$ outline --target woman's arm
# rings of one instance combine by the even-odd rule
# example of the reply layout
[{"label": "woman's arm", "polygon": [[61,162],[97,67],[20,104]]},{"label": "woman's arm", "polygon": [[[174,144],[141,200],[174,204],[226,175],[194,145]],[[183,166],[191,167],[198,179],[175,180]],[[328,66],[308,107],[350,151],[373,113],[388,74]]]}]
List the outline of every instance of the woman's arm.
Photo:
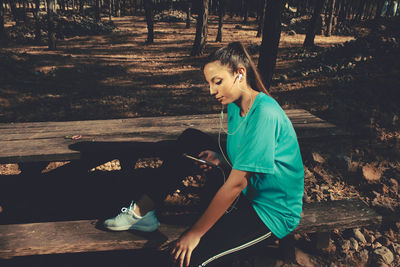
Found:
[{"label": "woman's arm", "polygon": [[206,210],[199,219],[185,235],[179,239],[171,253],[177,263],[182,267],[184,262],[187,267],[190,262],[191,253],[198,244],[201,238],[221,217],[241,192],[247,185],[247,179],[252,173],[233,169],[224,185],[219,189]]}]

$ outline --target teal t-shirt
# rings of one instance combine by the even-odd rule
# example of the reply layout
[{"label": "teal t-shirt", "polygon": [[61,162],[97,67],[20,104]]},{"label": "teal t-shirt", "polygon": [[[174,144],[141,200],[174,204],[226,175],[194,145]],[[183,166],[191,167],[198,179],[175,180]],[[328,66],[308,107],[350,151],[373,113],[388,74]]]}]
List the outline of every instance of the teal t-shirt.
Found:
[{"label": "teal t-shirt", "polygon": [[228,104],[228,134],[227,143],[227,151],[233,169],[252,172],[252,176],[248,182],[248,186],[243,190],[243,194],[251,201],[253,207],[260,218],[276,237],[282,238],[295,229],[299,222],[302,209],[302,202],[304,186],[304,172],[302,160],[296,134],[291,122],[277,102],[269,96],[263,93],[258,93],[247,116],[241,117],[239,108],[235,103]]}]

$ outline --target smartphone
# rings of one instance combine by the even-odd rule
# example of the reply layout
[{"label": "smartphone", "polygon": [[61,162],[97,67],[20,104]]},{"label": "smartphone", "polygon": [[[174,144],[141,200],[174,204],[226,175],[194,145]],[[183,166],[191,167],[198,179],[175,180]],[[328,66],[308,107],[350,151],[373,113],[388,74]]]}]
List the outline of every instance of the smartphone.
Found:
[{"label": "smartphone", "polygon": [[201,163],[211,166],[214,166],[215,168],[216,165],[212,163],[206,161],[202,159],[189,155],[185,153],[183,153],[183,157],[184,156],[187,158],[198,162]]}]

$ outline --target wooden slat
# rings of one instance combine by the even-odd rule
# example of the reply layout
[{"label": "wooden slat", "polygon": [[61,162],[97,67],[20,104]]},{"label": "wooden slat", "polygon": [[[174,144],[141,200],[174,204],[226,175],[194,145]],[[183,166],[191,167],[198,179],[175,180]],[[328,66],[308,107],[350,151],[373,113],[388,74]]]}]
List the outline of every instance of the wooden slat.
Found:
[{"label": "wooden slat", "polygon": [[[175,140],[185,128],[197,128],[209,134],[216,136],[219,131],[219,114],[204,114],[198,115],[151,117],[123,119],[81,121],[51,122],[19,123],[0,123],[0,163],[10,163],[43,161],[72,160],[80,158],[80,153],[69,149],[68,145],[77,142],[85,141],[144,142],[153,142],[165,140]],[[328,123],[304,110],[287,110],[286,112],[292,121],[300,140],[318,137],[341,136],[347,134],[338,129],[335,125]],[[79,135],[84,137],[77,141],[65,139],[66,136]]]},{"label": "wooden slat", "polygon": [[341,229],[361,227],[371,225],[380,225],[382,222],[382,216],[377,213],[360,200],[356,199],[349,199],[347,200],[340,200],[328,202],[305,203],[303,207],[304,213],[299,225],[295,230],[297,232],[310,232],[327,231],[335,229]]},{"label": "wooden slat", "polygon": [[185,227],[181,226],[166,225],[162,224],[157,232],[150,233],[128,232],[108,232],[95,228],[97,220],[83,220],[79,221],[53,222],[9,225],[0,225],[0,258],[8,258],[16,256],[41,255],[52,254],[107,251],[118,250],[130,250],[149,247],[158,247],[167,242],[178,238],[180,234],[184,231]]},{"label": "wooden slat", "polygon": [[[97,220],[83,220],[81,221],[53,222],[40,223],[5,225],[0,225],[0,258],[7,258],[18,256],[85,252],[107,251],[110,250],[128,250],[149,247],[157,248],[164,244],[177,239],[186,228],[185,226],[178,226],[161,224],[158,232],[153,233],[141,234],[137,232],[107,232],[96,228]],[[304,214],[300,223],[294,232],[317,232],[321,231],[325,232],[335,229],[343,229],[373,225],[379,225],[382,221],[382,217],[360,200],[338,200],[338,201],[304,204]]]}]

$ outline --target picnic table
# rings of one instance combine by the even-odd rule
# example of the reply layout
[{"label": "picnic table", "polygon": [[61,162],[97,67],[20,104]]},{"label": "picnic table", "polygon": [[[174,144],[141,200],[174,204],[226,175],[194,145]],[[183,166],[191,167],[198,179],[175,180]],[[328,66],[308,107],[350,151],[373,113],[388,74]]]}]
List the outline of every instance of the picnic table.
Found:
[{"label": "picnic table", "polygon": [[[151,143],[163,141],[174,140],[187,128],[196,128],[216,137],[219,132],[219,114],[201,114],[195,115],[132,118],[101,120],[51,122],[0,123],[0,163],[16,163],[21,164],[60,161],[83,161],[87,155],[80,150],[72,149],[75,144],[103,143],[116,145],[112,147],[117,151],[133,143]],[[158,232],[145,236],[130,232],[114,233],[103,231],[96,226],[99,222],[95,220],[85,220],[8,224],[0,225],[0,258],[8,258],[18,256],[86,252],[152,248],[159,249],[161,245],[170,242],[178,237],[187,226],[168,224],[168,219],[160,217],[162,223]],[[333,229],[341,229],[364,226],[373,224],[378,225],[382,222],[382,217],[360,200],[341,200],[322,203],[307,203],[304,207],[302,220],[295,232],[319,232],[326,233]],[[302,109],[284,110],[292,122],[297,134],[303,152],[307,144],[336,139],[341,142],[348,134],[334,125],[321,119]],[[222,138],[226,138],[224,131],[222,131]],[[223,127],[227,128],[225,120]]]},{"label": "picnic table", "polygon": [[[82,158],[82,152],[70,148],[71,144],[84,141],[91,142],[115,142],[116,146],[120,142],[154,142],[166,140],[175,140],[181,132],[188,128],[196,128],[216,137],[219,131],[219,114],[202,114],[200,115],[169,116],[100,120],[77,121],[47,122],[7,123],[0,123],[0,163],[17,163],[53,161],[63,161],[78,160]],[[334,125],[323,120],[302,109],[291,109],[285,111],[292,122],[297,133],[300,143],[315,139],[338,137],[346,135],[344,131]],[[223,127],[227,128],[225,120]],[[224,130],[221,135],[225,137]]]}]

